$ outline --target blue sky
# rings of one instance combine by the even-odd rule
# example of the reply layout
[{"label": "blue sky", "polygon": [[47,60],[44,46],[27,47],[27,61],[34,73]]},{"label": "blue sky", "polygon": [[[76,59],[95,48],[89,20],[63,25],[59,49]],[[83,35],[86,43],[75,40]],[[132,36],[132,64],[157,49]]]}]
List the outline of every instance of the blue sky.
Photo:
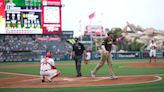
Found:
[{"label": "blue sky", "polygon": [[[139,25],[145,28],[153,27],[157,29],[164,29],[164,0],[62,0],[62,2],[65,6],[62,10],[62,20],[63,30],[74,30],[76,35],[74,36],[78,36],[80,33],[82,33],[86,26],[90,24],[90,21],[88,17],[91,13],[95,12],[95,17],[92,19],[91,24],[94,25],[103,25],[104,28],[120,27],[122,28],[126,25],[126,21],[128,21],[136,25]],[[80,28],[80,24],[79,22],[81,19],[81,28]],[[80,31],[78,30],[81,30],[81,32]]]}]

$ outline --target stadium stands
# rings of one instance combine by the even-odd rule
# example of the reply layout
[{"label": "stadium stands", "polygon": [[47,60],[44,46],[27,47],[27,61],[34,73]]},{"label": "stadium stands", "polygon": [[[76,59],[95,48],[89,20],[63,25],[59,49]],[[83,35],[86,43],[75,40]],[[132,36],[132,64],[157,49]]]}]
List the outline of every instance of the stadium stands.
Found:
[{"label": "stadium stands", "polygon": [[[55,61],[56,60],[62,60],[62,57],[69,57],[70,52],[71,50],[71,46],[64,40],[65,41],[61,41],[62,38],[60,36],[54,35],[0,35],[0,60],[1,62],[8,61],[39,61],[41,56],[43,56],[45,52],[49,50],[53,52]],[[66,56],[63,56],[64,55]]]}]

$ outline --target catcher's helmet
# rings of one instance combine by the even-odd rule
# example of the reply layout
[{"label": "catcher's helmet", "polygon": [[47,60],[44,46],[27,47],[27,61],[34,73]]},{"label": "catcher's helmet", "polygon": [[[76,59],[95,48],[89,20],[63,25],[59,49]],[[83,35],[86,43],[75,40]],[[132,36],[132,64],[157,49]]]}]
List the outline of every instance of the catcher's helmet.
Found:
[{"label": "catcher's helmet", "polygon": [[52,53],[50,51],[46,53],[46,57],[52,58],[50,57],[52,57]]}]

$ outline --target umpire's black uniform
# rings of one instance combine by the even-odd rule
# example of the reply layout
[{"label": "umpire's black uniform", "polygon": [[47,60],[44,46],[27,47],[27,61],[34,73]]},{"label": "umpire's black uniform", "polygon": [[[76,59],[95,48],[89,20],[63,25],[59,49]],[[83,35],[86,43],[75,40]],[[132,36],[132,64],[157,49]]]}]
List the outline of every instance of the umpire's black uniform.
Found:
[{"label": "umpire's black uniform", "polygon": [[85,49],[84,45],[81,43],[80,43],[78,38],[76,38],[75,41],[77,43],[73,44],[73,50],[75,53],[74,59],[75,61],[76,69],[77,73],[77,77],[81,77],[82,76],[81,71],[81,65],[83,54],[83,53]]}]

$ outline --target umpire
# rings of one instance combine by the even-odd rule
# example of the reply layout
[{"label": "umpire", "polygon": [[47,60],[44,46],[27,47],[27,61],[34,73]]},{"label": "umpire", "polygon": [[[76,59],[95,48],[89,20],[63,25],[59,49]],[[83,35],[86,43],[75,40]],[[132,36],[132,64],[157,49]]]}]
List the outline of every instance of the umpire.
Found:
[{"label": "umpire", "polygon": [[74,57],[76,67],[77,77],[81,77],[82,76],[81,71],[81,65],[83,54],[85,50],[85,48],[83,44],[79,42],[79,39],[77,38],[75,38],[75,44],[73,44],[73,59]]}]

